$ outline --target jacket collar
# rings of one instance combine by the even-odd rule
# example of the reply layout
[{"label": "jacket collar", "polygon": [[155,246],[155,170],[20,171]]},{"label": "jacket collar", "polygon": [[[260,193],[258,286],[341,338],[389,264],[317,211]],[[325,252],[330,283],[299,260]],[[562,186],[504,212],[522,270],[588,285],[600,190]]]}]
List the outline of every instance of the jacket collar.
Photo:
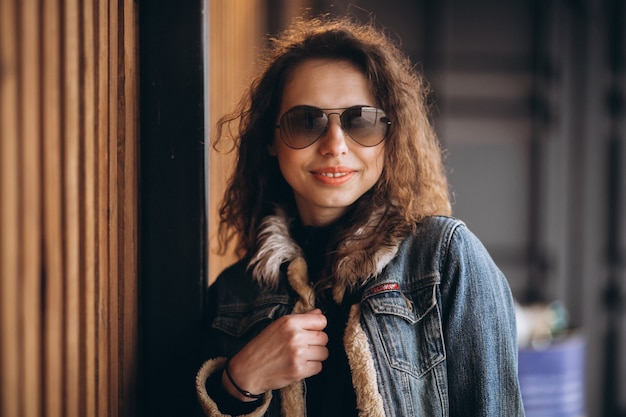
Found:
[{"label": "jacket collar", "polygon": [[[283,264],[289,263],[303,256],[302,250],[290,234],[290,226],[293,220],[287,216],[283,210],[277,209],[274,215],[267,216],[262,222],[258,234],[258,249],[254,254],[247,267],[252,269],[252,277],[261,284],[272,287],[276,287],[280,278],[280,269]],[[347,248],[350,255],[340,260],[335,276],[336,282],[333,292],[335,302],[340,303],[347,288],[361,286],[379,274],[394,257],[402,240],[400,236],[391,239],[391,243],[376,249],[372,257],[363,251],[349,251],[355,240],[365,232],[365,226],[356,232],[354,237],[346,240],[340,244],[343,248]],[[312,297],[308,290],[304,295],[297,290],[303,286],[309,287],[305,264],[295,271],[288,272],[290,285],[302,296]],[[376,223],[382,212],[374,212],[370,217],[369,225]]]}]

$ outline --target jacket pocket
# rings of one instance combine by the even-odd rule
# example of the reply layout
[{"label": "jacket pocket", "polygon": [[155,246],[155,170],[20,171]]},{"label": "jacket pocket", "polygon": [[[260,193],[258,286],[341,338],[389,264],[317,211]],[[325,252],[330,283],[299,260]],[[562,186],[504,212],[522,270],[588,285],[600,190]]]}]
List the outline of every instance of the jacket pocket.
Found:
[{"label": "jacket pocket", "polygon": [[432,284],[407,293],[397,290],[380,292],[367,298],[365,302],[372,313],[372,319],[375,325],[370,327],[372,334],[372,343],[383,350],[386,358],[392,368],[408,373],[417,378],[421,377],[446,358],[440,316],[437,306],[437,286]]}]

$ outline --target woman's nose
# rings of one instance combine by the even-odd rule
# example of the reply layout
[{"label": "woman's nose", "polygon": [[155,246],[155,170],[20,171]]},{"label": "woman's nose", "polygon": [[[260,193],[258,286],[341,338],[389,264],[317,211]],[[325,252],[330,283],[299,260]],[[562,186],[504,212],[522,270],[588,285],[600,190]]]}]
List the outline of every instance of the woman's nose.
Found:
[{"label": "woman's nose", "polygon": [[320,145],[319,150],[322,155],[337,156],[347,153],[348,149],[346,134],[341,125],[339,114],[330,114],[326,131],[320,139]]}]

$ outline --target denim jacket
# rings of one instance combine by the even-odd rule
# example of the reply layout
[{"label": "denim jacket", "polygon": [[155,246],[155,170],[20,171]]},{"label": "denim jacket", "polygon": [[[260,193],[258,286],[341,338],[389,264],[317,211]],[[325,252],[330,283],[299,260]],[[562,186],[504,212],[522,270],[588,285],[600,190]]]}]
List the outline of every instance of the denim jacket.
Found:
[{"label": "denim jacket", "polygon": [[[350,366],[360,416],[472,416],[515,417],[524,415],[518,383],[516,329],[512,296],[506,280],[483,246],[461,221],[445,217],[429,217],[420,222],[414,234],[380,250],[370,264],[371,270],[359,271],[367,277],[360,302],[352,306],[345,332],[344,343]],[[266,236],[256,257],[250,262],[255,268],[247,268],[248,261],[242,261],[224,271],[210,290],[213,308],[210,336],[212,346],[211,357],[198,372],[196,383],[199,400],[207,416],[222,416],[206,389],[205,381],[214,372],[221,372],[225,358],[233,355],[272,321],[286,314],[312,309],[312,295],[306,276],[306,265],[296,244],[289,236],[287,220],[278,215],[266,223]],[[279,391],[267,393],[260,407],[248,416],[279,417],[282,409],[286,416],[305,416],[306,408],[303,383],[295,383]],[[340,300],[344,289],[339,288],[335,296]],[[348,259],[346,268],[354,269]]]}]

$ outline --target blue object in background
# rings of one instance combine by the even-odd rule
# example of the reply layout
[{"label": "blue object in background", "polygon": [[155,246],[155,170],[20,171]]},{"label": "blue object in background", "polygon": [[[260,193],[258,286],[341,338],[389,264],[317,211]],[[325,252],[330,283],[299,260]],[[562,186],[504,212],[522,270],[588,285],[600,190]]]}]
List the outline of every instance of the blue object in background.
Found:
[{"label": "blue object in background", "polygon": [[585,416],[584,370],[585,364],[585,344],[583,338],[578,335],[572,335],[561,340],[555,341],[544,348],[520,348],[519,355],[519,377],[526,417],[580,417]]}]

